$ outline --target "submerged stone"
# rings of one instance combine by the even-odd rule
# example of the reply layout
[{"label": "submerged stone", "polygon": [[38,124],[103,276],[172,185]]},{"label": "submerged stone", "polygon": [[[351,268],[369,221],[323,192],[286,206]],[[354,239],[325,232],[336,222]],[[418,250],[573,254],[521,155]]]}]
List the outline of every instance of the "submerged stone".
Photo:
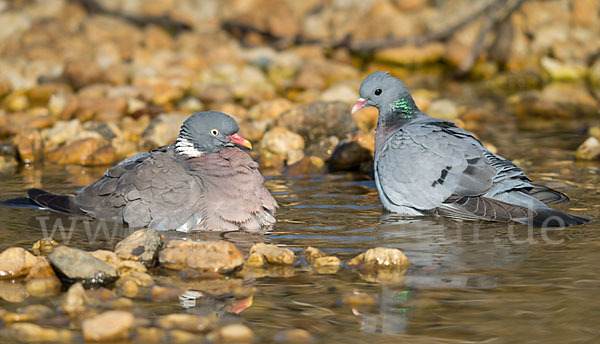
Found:
[{"label": "submerged stone", "polygon": [[87,286],[95,286],[107,284],[115,281],[118,277],[118,271],[112,266],[99,259],[94,257],[89,253],[85,251],[65,246],[58,246],[48,257],[57,273],[58,277],[68,284],[76,282],[80,282]]}]

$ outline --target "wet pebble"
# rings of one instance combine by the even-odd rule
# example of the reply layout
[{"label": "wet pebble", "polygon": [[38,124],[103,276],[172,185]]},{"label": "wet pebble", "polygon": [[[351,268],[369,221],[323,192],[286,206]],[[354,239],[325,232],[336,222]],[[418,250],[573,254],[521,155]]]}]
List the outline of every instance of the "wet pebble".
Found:
[{"label": "wet pebble", "polygon": [[26,275],[30,270],[38,261],[36,257],[24,249],[19,247],[11,247],[0,253],[0,279],[13,278]]},{"label": "wet pebble", "polygon": [[46,296],[58,293],[62,286],[62,284],[56,275],[48,260],[43,257],[38,257],[38,261],[32,267],[26,278],[26,285],[25,287],[29,295],[36,296]]},{"label": "wet pebble", "polygon": [[393,248],[378,247],[370,249],[354,258],[347,263],[351,266],[354,266],[360,268],[367,268],[371,267],[378,268],[401,268],[411,263],[401,250]]},{"label": "wet pebble", "polygon": [[222,327],[218,332],[220,341],[227,343],[248,343],[252,342],[254,335],[252,331],[246,326],[242,324],[233,324]]},{"label": "wet pebble", "polygon": [[241,266],[244,261],[243,256],[239,250],[230,242],[222,241],[203,241],[181,240],[172,240],[166,244],[159,254],[159,261],[161,266],[171,269],[179,270],[184,269],[191,269],[201,271],[226,273],[234,270]]},{"label": "wet pebble", "polygon": [[341,263],[339,258],[334,256],[326,256],[317,258],[312,262],[312,266],[315,271],[320,274],[335,274],[339,269]]},{"label": "wet pebble", "polygon": [[258,243],[253,246],[250,251],[250,255],[254,254],[258,254],[262,255],[267,262],[271,264],[291,265],[294,261],[295,256],[292,250],[285,248],[279,247],[275,245],[262,243]]},{"label": "wet pebble", "polygon": [[376,298],[366,293],[360,292],[356,290],[350,294],[344,295],[342,298],[342,303],[353,307],[362,306],[368,306],[375,305],[377,302]]},{"label": "wet pebble", "polygon": [[81,283],[74,283],[68,290],[61,304],[60,309],[62,312],[72,317],[74,317],[84,312],[89,304],[89,299]]},{"label": "wet pebble", "polygon": [[327,255],[326,254],[317,248],[310,246],[305,248],[304,248],[302,252],[305,257],[305,258],[308,263],[311,263],[318,258],[324,257]]},{"label": "wet pebble", "polygon": [[138,343],[159,343],[166,342],[167,334],[164,330],[159,328],[153,327],[139,327],[135,329],[135,341]]},{"label": "wet pebble", "polygon": [[0,298],[6,301],[16,303],[23,302],[29,295],[27,292],[25,287],[21,281],[15,280],[0,280]]},{"label": "wet pebble", "polygon": [[217,319],[216,316],[200,316],[189,314],[176,313],[163,316],[156,320],[156,324],[161,328],[170,330],[175,329],[198,333],[204,333],[209,331],[215,327]]},{"label": "wet pebble", "polygon": [[160,234],[155,229],[142,229],[133,233],[118,243],[115,248],[115,253],[120,259],[138,261],[149,267],[153,265],[158,255],[158,251],[163,241]]},{"label": "wet pebble", "polygon": [[307,331],[303,329],[287,329],[277,333],[274,337],[274,341],[280,343],[311,343],[315,341],[314,337]]},{"label": "wet pebble", "polygon": [[38,256],[44,255],[44,256],[49,254],[53,251],[55,247],[59,246],[60,244],[53,239],[51,238],[45,238],[37,241],[32,245],[32,252]]},{"label": "wet pebble", "polygon": [[183,288],[171,285],[154,285],[151,289],[151,297],[152,301],[157,302],[162,302],[173,301],[178,300],[179,296],[184,290]]},{"label": "wet pebble", "polygon": [[131,313],[123,311],[107,311],[99,315],[90,319],[85,319],[82,323],[82,328],[83,336],[86,341],[115,341],[128,339],[130,335],[130,331],[133,326],[134,321],[134,317]]},{"label": "wet pebble", "polygon": [[48,258],[57,272],[59,277],[68,283],[77,282],[81,282],[85,285],[94,286],[110,283],[114,281],[118,278],[118,274],[117,269],[101,260],[82,250],[77,249],[64,246],[58,246],[48,257]]},{"label": "wet pebble", "polygon": [[72,333],[68,330],[51,329],[42,327],[38,325],[30,323],[16,323],[11,325],[8,329],[9,332],[12,337],[21,342],[29,342],[33,343],[46,342],[72,342]]}]

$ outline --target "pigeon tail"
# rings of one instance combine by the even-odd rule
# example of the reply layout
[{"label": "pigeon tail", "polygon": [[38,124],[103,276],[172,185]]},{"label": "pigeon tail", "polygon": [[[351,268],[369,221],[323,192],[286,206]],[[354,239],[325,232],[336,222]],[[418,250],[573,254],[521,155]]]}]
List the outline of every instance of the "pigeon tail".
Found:
[{"label": "pigeon tail", "polygon": [[34,188],[27,191],[30,201],[44,208],[50,209],[64,214],[82,216],[86,216],[86,214],[79,209],[76,205],[74,201],[75,197],[72,195],[63,195],[55,194],[39,189]]},{"label": "pigeon tail", "polygon": [[19,198],[15,198],[4,200],[5,201],[0,201],[0,206],[3,207],[13,208],[34,209],[42,209],[43,207],[32,201],[30,198],[26,197],[17,197]]},{"label": "pigeon tail", "polygon": [[515,221],[523,224],[532,225],[535,227],[548,228],[558,228],[579,225],[589,222],[592,218],[583,217],[572,215],[550,207],[544,207],[535,209],[535,216],[528,218],[515,219]]}]

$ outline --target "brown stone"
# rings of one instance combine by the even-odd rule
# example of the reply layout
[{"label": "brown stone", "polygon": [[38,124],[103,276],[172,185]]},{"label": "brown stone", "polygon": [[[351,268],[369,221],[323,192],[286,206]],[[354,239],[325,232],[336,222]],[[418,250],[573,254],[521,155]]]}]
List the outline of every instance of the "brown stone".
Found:
[{"label": "brown stone", "polygon": [[65,66],[61,79],[73,86],[74,88],[78,89],[84,86],[102,81],[102,71],[99,66],[91,61],[81,60],[71,60]]},{"label": "brown stone", "polygon": [[51,238],[45,238],[37,241],[32,245],[32,250],[35,254],[39,256],[43,255],[47,255],[51,253],[55,247],[59,246],[60,244],[53,239]]},{"label": "brown stone", "polygon": [[248,343],[252,342],[254,335],[252,331],[246,326],[242,324],[232,324],[221,328],[219,331],[219,336],[220,340],[224,343]]},{"label": "brown stone", "polygon": [[380,61],[405,65],[419,65],[436,62],[441,59],[445,51],[444,44],[437,42],[433,42],[420,46],[408,45],[400,47],[387,48],[379,50],[375,55],[375,59]]},{"label": "brown stone", "polygon": [[20,134],[15,138],[15,142],[20,158],[24,163],[28,164],[33,163],[41,159],[43,155],[43,143],[41,135],[38,130],[31,130]]},{"label": "brown stone", "polygon": [[241,266],[244,261],[241,252],[231,243],[224,241],[203,241],[181,240],[172,240],[166,244],[164,249],[160,251],[159,258],[160,264],[164,267],[177,270],[184,269],[191,269],[203,271],[211,271],[225,273],[230,272]]},{"label": "brown stone", "polygon": [[0,280],[0,298],[6,301],[10,302],[19,303],[24,301],[29,295],[26,290],[25,286],[19,281]]},{"label": "brown stone", "polygon": [[184,291],[182,288],[174,286],[170,286],[154,285],[151,289],[151,295],[152,301],[157,302],[164,302],[177,300],[180,294]]},{"label": "brown stone", "polygon": [[84,312],[86,309],[86,307],[89,303],[89,299],[81,283],[75,283],[69,288],[63,301],[60,307],[61,311],[66,314],[72,317]]},{"label": "brown stone", "polygon": [[115,252],[118,257],[124,260],[128,260],[139,261],[147,266],[151,266],[154,264],[158,254],[158,251],[162,244],[162,239],[159,233],[153,229],[142,229],[133,233],[118,243],[115,248]]},{"label": "brown stone", "polygon": [[161,328],[170,330],[175,329],[183,330],[185,331],[201,333],[206,332],[214,328],[217,319],[213,316],[200,316],[189,314],[174,313],[176,314],[170,314],[163,316],[156,320],[156,324]]},{"label": "brown stone", "polygon": [[287,329],[277,333],[274,338],[275,342],[280,343],[311,343],[315,341],[314,337],[307,331],[303,329]]},{"label": "brown stone", "polygon": [[45,328],[35,324],[27,323],[15,323],[10,326],[8,330],[11,336],[21,342],[29,342],[33,343],[44,342],[70,342],[72,339],[71,331],[67,330],[61,330]]},{"label": "brown stone", "polygon": [[575,153],[575,158],[579,160],[596,160],[600,159],[600,141],[595,137],[590,137],[580,145],[577,149]]},{"label": "brown stone", "polygon": [[302,253],[303,253],[308,263],[312,263],[315,259],[323,257],[327,256],[326,255],[326,254],[317,248],[309,246],[304,249],[303,249]]},{"label": "brown stone", "polygon": [[91,166],[98,165],[107,165],[113,163],[116,157],[116,151],[109,143],[102,139],[96,138],[84,138],[75,141],[51,151],[46,154],[48,161],[64,165],[74,164]]},{"label": "brown stone", "polygon": [[134,322],[134,317],[131,313],[123,311],[107,311],[93,318],[84,320],[82,323],[82,328],[83,336],[86,341],[115,341],[128,339]]},{"label": "brown stone", "polygon": [[0,253],[0,279],[5,278],[13,278],[26,275],[30,270],[38,261],[36,257],[22,248],[18,247],[11,247]]},{"label": "brown stone", "polygon": [[348,265],[363,268],[371,267],[382,268],[401,268],[411,263],[401,250],[393,248],[378,247],[370,249],[354,258],[348,262]]},{"label": "brown stone", "polygon": [[55,93],[60,92],[71,92],[71,89],[68,85],[60,83],[46,83],[37,85],[27,91],[27,95],[30,100],[34,102],[42,103],[46,103]]},{"label": "brown stone", "polygon": [[270,244],[258,243],[253,246],[250,251],[250,255],[254,254],[254,253],[263,255],[267,262],[271,264],[291,265],[293,262],[295,257],[293,252],[289,249],[276,246]]}]

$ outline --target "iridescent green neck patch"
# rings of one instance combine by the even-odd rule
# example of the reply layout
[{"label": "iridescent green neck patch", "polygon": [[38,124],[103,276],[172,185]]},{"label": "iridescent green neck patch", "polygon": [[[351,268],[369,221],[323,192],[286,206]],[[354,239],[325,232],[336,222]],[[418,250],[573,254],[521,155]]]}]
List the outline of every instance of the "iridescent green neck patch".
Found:
[{"label": "iridescent green neck patch", "polygon": [[394,112],[398,112],[400,113],[402,118],[407,119],[409,119],[413,117],[414,107],[414,105],[410,102],[405,99],[399,99],[394,103],[393,108]]}]

